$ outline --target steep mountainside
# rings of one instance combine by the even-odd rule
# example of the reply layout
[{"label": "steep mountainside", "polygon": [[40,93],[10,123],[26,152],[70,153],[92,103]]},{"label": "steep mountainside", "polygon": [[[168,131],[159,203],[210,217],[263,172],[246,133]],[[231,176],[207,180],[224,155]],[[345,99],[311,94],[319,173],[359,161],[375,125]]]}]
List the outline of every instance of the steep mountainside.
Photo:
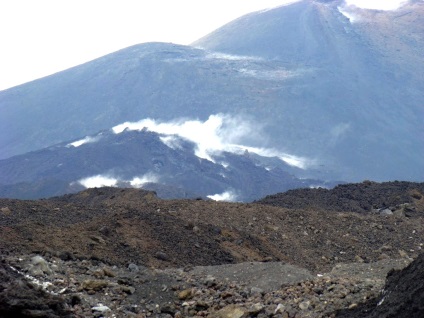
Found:
[{"label": "steep mountainside", "polygon": [[[296,86],[286,85],[278,92],[285,103],[279,107],[280,123],[286,123],[283,136],[287,136],[288,143],[298,143],[292,147],[310,155],[319,154],[325,157],[331,154],[347,166],[362,169],[353,173],[366,177],[365,170],[372,179],[378,174],[384,175],[383,169],[392,170],[392,179],[418,180],[424,175],[419,170],[415,170],[418,175],[406,174],[399,178],[394,176],[401,170],[402,160],[395,153],[404,153],[404,163],[419,166],[418,156],[422,156],[424,129],[421,119],[424,115],[422,106],[424,99],[424,59],[421,53],[424,49],[424,3],[415,2],[393,12],[342,8],[342,1],[303,1],[239,18],[193,44],[200,47],[229,54],[258,56],[268,59],[280,61],[309,74],[302,76]],[[343,13],[346,9],[355,18],[350,21]],[[286,124],[294,122],[298,124],[298,130]],[[407,136],[414,131],[412,144]]]},{"label": "steep mountainside", "polygon": [[[240,115],[257,122],[264,132],[262,140],[251,140],[249,145],[271,147],[289,154],[306,158],[315,172],[305,176],[328,180],[361,181],[365,179],[379,180],[422,180],[424,149],[423,104],[424,100],[423,15],[424,2],[415,1],[397,11],[379,12],[346,8],[338,1],[320,1],[307,0],[267,11],[254,13],[238,19],[195,43],[194,46],[208,49],[161,43],[147,43],[128,48],[66,71],[23,85],[0,92],[0,158],[6,158],[95,133],[126,121],[135,121],[148,117],[167,121],[179,118],[197,118],[204,120],[212,114],[224,113],[230,116]],[[350,21],[346,16],[346,11],[360,18]]]}]

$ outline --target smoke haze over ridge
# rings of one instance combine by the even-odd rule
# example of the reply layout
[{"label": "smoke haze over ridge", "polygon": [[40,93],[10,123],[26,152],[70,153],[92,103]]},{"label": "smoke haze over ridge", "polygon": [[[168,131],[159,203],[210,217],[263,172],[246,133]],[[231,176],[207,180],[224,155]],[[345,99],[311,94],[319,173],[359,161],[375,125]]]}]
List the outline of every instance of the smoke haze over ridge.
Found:
[{"label": "smoke haze over ridge", "polygon": [[[313,160],[286,153],[272,148],[250,146],[243,144],[247,137],[251,140],[260,141],[266,139],[261,134],[261,126],[246,119],[238,118],[223,114],[210,115],[206,121],[194,120],[177,120],[169,122],[158,122],[149,118],[136,122],[127,122],[116,126],[112,128],[113,132],[118,134],[125,130],[139,130],[146,129],[160,134],[171,135],[176,135],[192,142],[196,145],[195,155],[199,157],[214,162],[213,154],[218,154],[225,151],[239,154],[245,151],[253,152],[266,157],[277,157],[288,164],[299,168],[304,169],[313,164]],[[172,148],[172,137],[163,137],[162,141]]]}]

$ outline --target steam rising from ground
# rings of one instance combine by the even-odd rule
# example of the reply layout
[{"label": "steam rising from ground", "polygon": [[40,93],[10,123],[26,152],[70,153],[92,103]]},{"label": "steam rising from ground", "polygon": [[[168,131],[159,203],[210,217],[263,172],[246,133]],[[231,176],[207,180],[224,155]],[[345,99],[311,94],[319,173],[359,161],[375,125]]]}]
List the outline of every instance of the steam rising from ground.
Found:
[{"label": "steam rising from ground", "polygon": [[70,146],[77,147],[78,147],[84,144],[96,142],[99,140],[99,137],[94,137],[88,136],[80,140],[67,144],[66,147],[72,147]]},{"label": "steam rising from ground", "polygon": [[195,156],[215,162],[214,155],[218,155],[223,152],[229,152],[241,154],[247,151],[256,153],[262,156],[279,158],[288,164],[303,169],[307,168],[312,162],[308,159],[285,153],[275,149],[249,146],[245,145],[247,139],[256,141],[265,139],[261,133],[261,127],[245,119],[233,117],[221,114],[216,115],[211,115],[206,121],[194,120],[182,120],[170,122],[160,122],[150,119],[144,119],[138,122],[127,122],[113,127],[113,132],[118,134],[126,130],[140,130],[145,129],[164,135],[161,139],[166,145],[172,148],[178,148],[178,142],[171,136],[178,136],[195,143]]},{"label": "steam rising from ground", "polygon": [[135,188],[142,188],[144,184],[149,183],[154,183],[159,181],[159,177],[152,173],[146,173],[144,176],[135,177],[131,180],[121,180],[118,178],[106,175],[97,175],[81,179],[76,182],[82,185],[83,187],[88,188],[103,187],[105,186],[114,187],[118,186],[118,183],[126,183],[130,185]]},{"label": "steam rising from ground", "polygon": [[149,183],[155,183],[159,181],[159,180],[158,176],[157,176],[152,173],[147,173],[141,177],[137,177],[133,178],[130,182],[131,186],[135,188],[142,188],[144,184]]},{"label": "steam rising from ground", "polygon": [[170,148],[175,149],[181,149],[181,139],[174,135],[169,135],[171,136],[164,136],[160,137],[160,140],[166,145]]},{"label": "steam rising from ground", "polygon": [[354,23],[360,20],[360,16],[357,14],[355,14],[351,9],[350,11],[348,7],[338,7],[339,12],[343,14],[346,18],[348,18],[351,23]]},{"label": "steam rising from ground", "polygon": [[209,198],[216,201],[223,201],[232,202],[237,201],[237,195],[232,192],[233,191],[227,191],[220,194],[211,195],[207,196]]},{"label": "steam rising from ground", "polygon": [[349,19],[352,24],[361,20],[361,12],[358,8],[362,9],[377,10],[390,11],[398,9],[409,2],[408,0],[382,0],[378,1],[362,0],[345,0],[343,5],[338,7],[339,12]]},{"label": "steam rising from ground", "polygon": [[78,183],[79,183],[86,188],[91,188],[108,186],[111,187],[116,186],[117,182],[119,181],[115,178],[110,177],[101,175],[97,175],[91,177],[85,178],[78,181]]},{"label": "steam rising from ground", "polygon": [[378,0],[373,1],[367,0],[345,0],[346,5],[353,5],[357,7],[365,9],[380,10],[395,10],[408,3],[408,0]]}]

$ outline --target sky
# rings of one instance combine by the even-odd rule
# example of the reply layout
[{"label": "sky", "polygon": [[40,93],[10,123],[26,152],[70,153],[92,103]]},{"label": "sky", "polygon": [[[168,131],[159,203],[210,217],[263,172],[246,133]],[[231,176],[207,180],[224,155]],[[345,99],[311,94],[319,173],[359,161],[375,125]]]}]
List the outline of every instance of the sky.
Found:
[{"label": "sky", "polygon": [[[0,91],[83,63],[132,45],[152,41],[189,44],[225,24],[247,13],[274,7],[296,1],[292,0],[158,0],[151,1],[141,0],[0,0]],[[384,9],[389,10],[397,8],[402,0],[345,0],[350,4],[373,9]]]}]

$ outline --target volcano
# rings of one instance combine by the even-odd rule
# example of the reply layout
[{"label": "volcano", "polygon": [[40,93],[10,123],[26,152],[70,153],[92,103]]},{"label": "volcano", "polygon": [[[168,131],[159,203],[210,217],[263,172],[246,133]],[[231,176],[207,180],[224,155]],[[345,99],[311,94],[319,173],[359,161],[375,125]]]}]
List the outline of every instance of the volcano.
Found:
[{"label": "volcano", "polygon": [[96,133],[127,121],[137,121],[147,118],[163,121],[195,119],[206,120],[210,115],[221,113],[227,116],[244,116],[261,128],[262,138],[247,140],[248,146],[273,148],[288,154],[308,159],[311,164],[301,176],[330,180],[358,181],[368,179],[379,181],[390,180],[422,181],[424,168],[424,107],[424,37],[424,2],[415,0],[395,11],[364,10],[345,6],[341,1],[317,1],[305,0],[288,5],[243,16],[188,46],[182,46],[168,43],[147,43],[130,47],[90,62],[44,78],[0,92],[0,157],[4,159]]}]

